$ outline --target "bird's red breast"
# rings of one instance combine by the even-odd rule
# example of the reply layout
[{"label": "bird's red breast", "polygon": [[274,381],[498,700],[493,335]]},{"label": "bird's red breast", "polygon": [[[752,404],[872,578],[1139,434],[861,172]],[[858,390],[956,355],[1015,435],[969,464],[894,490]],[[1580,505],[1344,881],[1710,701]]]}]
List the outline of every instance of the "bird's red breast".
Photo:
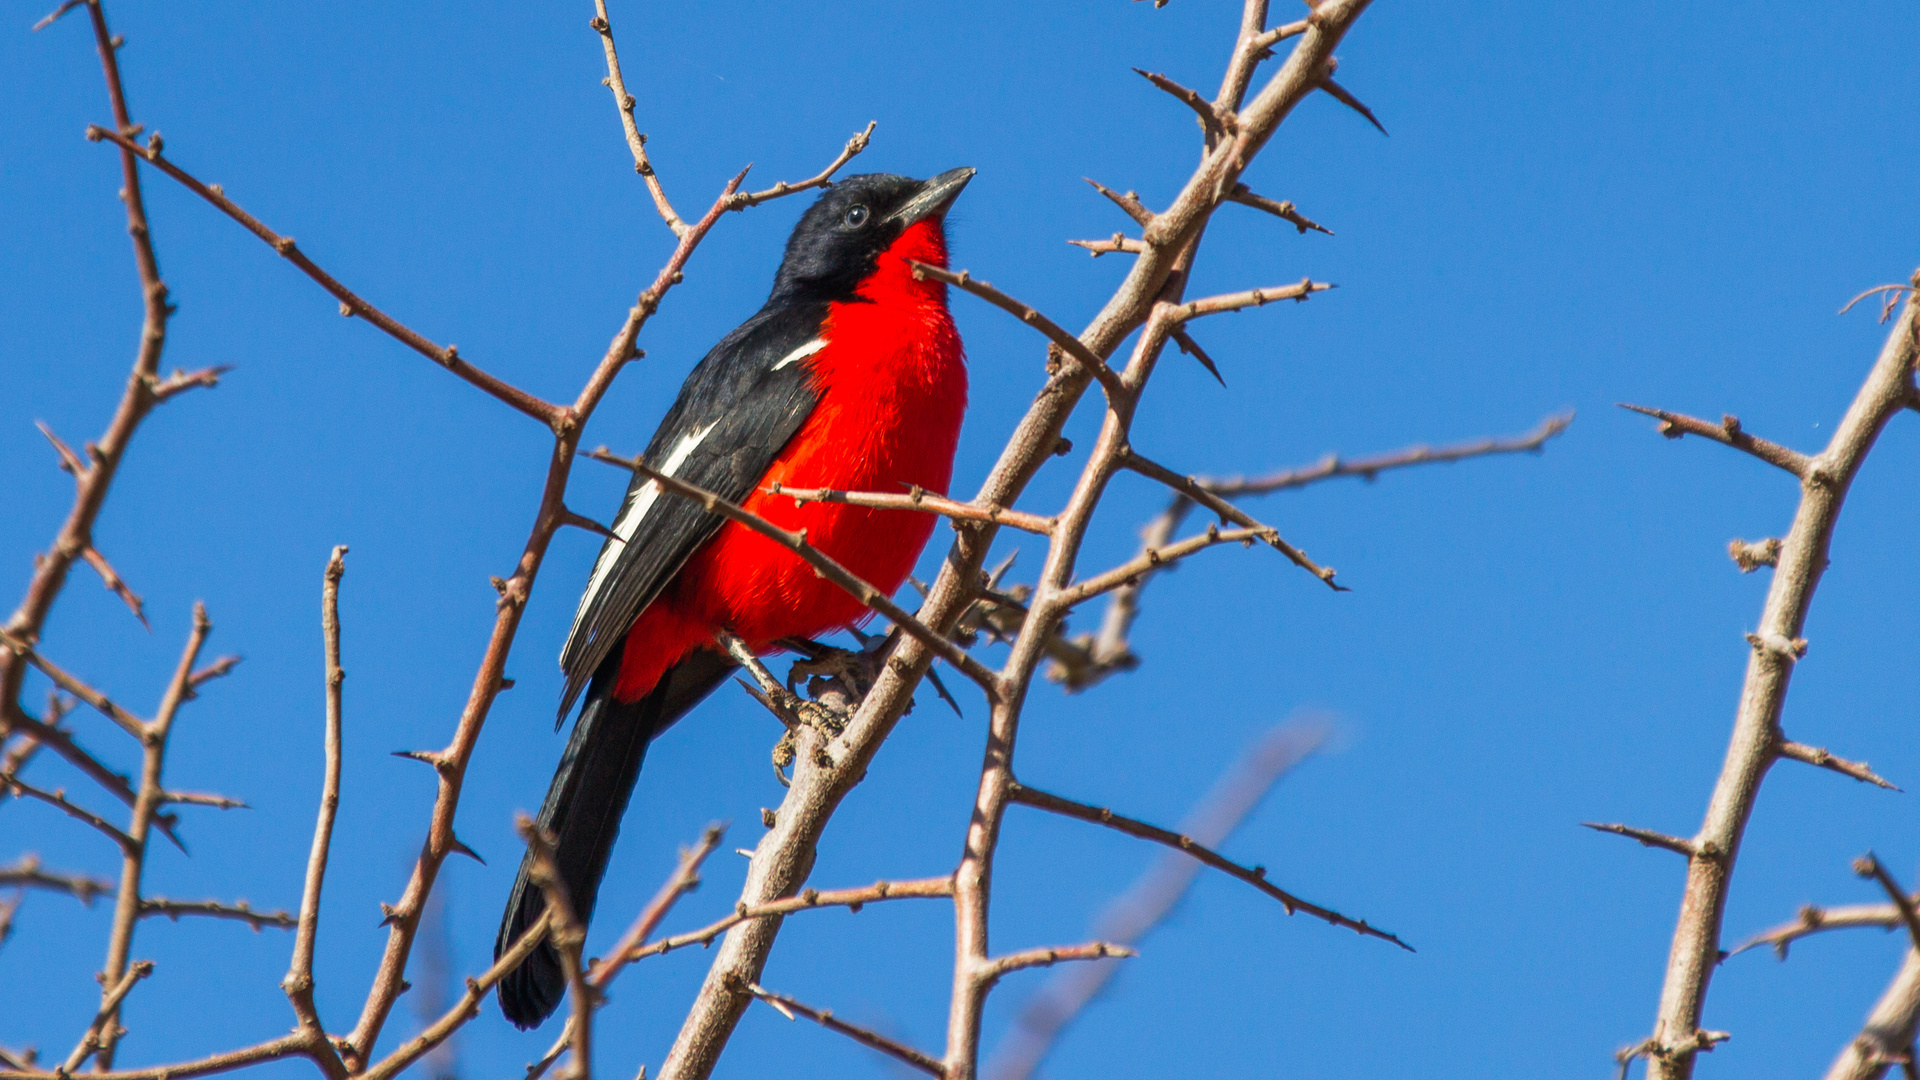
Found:
[{"label": "bird's red breast", "polygon": [[[914,223],[881,254],[853,300],[832,303],[821,328],[824,346],[806,358],[820,396],[812,413],[774,461],[744,507],[787,530],[805,529],[810,542],[876,588],[891,593],[903,583],[936,524],[932,514],[795,500],[767,493],[770,486],[901,493],[914,486],[945,495],[966,404],[967,382],[962,345],[947,308],[945,284],[913,278],[909,259],[944,267],[948,257],[939,221]],[[640,614],[625,642],[615,699],[631,701],[649,692],[668,668],[697,648],[713,646],[714,632],[726,628],[760,652],[782,637],[811,637],[864,620],[869,609],[783,547],[730,521],[688,561],[670,585]]]}]

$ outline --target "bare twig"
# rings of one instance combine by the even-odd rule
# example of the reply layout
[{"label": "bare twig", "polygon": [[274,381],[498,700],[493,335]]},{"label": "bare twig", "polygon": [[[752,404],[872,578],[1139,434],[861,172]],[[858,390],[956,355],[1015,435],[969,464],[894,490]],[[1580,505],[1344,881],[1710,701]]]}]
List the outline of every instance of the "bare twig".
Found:
[{"label": "bare twig", "polygon": [[1848,761],[1831,754],[1826,749],[1782,739],[1776,747],[1776,751],[1780,757],[1802,762],[1890,790],[1900,791],[1900,788],[1874,773],[1868,763]]},{"label": "bare twig", "polygon": [[1100,825],[1179,850],[1204,864],[1248,883],[1280,902],[1289,915],[1302,912],[1333,925],[1393,943],[1410,952],[1414,950],[1395,935],[1300,898],[1274,885],[1268,880],[1264,866],[1245,866],[1228,859],[1188,836],[1116,813],[1110,809],[1067,799],[1014,782],[1010,795],[1012,802]]},{"label": "bare twig", "polygon": [[595,0],[596,16],[589,23],[600,35],[609,75],[602,81],[612,92],[619,112],[625,137],[634,161],[635,169],[643,178],[661,217],[676,236],[684,238],[690,228],[673,209],[645,150],[646,136],[639,131],[634,115],[635,97],[627,91],[618,58],[605,0]]},{"label": "bare twig", "polygon": [[1227,499],[1269,494],[1334,479],[1357,477],[1370,482],[1385,472],[1424,465],[1450,463],[1482,457],[1539,452],[1546,443],[1566,431],[1575,416],[1570,412],[1545,418],[1533,431],[1512,438],[1491,437],[1438,447],[1419,445],[1385,454],[1349,459],[1331,454],[1310,466],[1252,478],[1200,479],[1200,483],[1212,493]]},{"label": "bare twig", "polygon": [[1016,299],[987,283],[974,279],[966,269],[955,272],[915,261],[910,261],[915,279],[932,278],[979,297],[1009,313],[1035,329],[1090,372],[1112,396],[1131,398],[1108,363],[1079,340],[1035,308]]},{"label": "bare twig", "polygon": [[1902,924],[1907,929],[1914,948],[1920,949],[1920,914],[1916,913],[1915,904],[1899,886],[1873,853],[1869,853],[1854,861],[1853,868],[1859,876],[1876,881],[1887,894],[1892,904],[1898,911]]},{"label": "bare twig", "polygon": [[838,156],[821,171],[808,179],[792,183],[781,181],[769,188],[758,192],[739,192],[732,195],[728,209],[740,210],[783,196],[815,188],[831,186],[832,178],[842,167],[867,148],[878,121],[870,121],[864,130],[851,136]]},{"label": "bare twig", "polygon": [[143,918],[160,916],[176,921],[183,916],[201,916],[245,922],[256,932],[266,927],[293,929],[299,924],[294,914],[284,911],[256,911],[244,900],[231,904],[211,900],[203,901],[175,901],[160,897],[143,897],[139,913]]},{"label": "bare twig", "polygon": [[398,341],[500,401],[550,427],[562,421],[563,408],[544,401],[480,369],[460,357],[457,345],[441,346],[377,308],[323,270],[298,248],[294,239],[275,232],[226,196],[220,186],[205,184],[163,156],[157,137],[144,147],[126,135],[94,125],[87,128],[88,139],[108,141],[163,172],[228,216],[276,251],[338,300],[343,314],[363,318]]},{"label": "bare twig", "polygon": [[109,1025],[115,1023],[118,1009],[135,984],[152,973],[154,966],[151,961],[136,962],[115,982],[106,989],[101,1006],[90,1026],[58,1071],[64,1074],[70,1074],[80,1068],[88,1058],[108,1045],[111,1037],[107,1030]]},{"label": "bare twig", "polygon": [[[152,721],[141,726],[142,768],[137,800],[132,810],[123,848],[122,867],[101,981],[103,990],[116,986],[127,973],[132,939],[143,905],[142,889],[150,834],[165,804],[164,766],[173,723],[190,692],[189,680],[212,627],[203,604],[195,603],[189,637]],[[111,1069],[117,1042],[125,1030],[119,1023],[117,1002],[111,1009],[102,1004],[108,1015],[101,1032],[98,1061],[102,1071]]]},{"label": "bare twig", "polygon": [[638,960],[697,944],[709,945],[722,934],[738,925],[759,920],[776,919],[797,911],[828,907],[845,907],[858,912],[865,904],[891,900],[950,897],[953,893],[951,877],[896,881],[882,881],[870,886],[837,890],[804,889],[799,895],[755,905],[738,904],[734,913],[700,929],[673,936],[633,949],[627,960]]},{"label": "bare twig", "polygon": [[313,966],[322,891],[329,859],[333,827],[339,804],[343,748],[342,739],[344,669],[341,665],[341,630],[337,603],[347,546],[334,546],[323,576],[321,623],[322,627],[325,698],[323,738],[324,756],[323,784],[304,883],[297,932],[289,968],[280,984],[296,1015],[299,1029],[326,1043],[324,1028],[315,1003]]},{"label": "bare twig", "polygon": [[1294,225],[1299,233],[1304,234],[1310,230],[1333,236],[1333,231],[1299,213],[1292,201],[1277,201],[1255,193],[1244,184],[1239,184],[1228,196],[1230,201],[1265,211]]},{"label": "bare twig", "polygon": [[[461,1027],[479,1014],[481,1003],[494,986],[522,963],[549,936],[553,912],[548,908],[480,977],[466,980],[466,992],[450,1010],[428,1027],[358,1075],[366,1080],[390,1080],[442,1043]],[[126,1077],[109,1080],[151,1080],[147,1077]]]},{"label": "bare twig", "polygon": [[1669,439],[1677,439],[1687,434],[1697,435],[1738,449],[1803,479],[1807,477],[1813,461],[1808,456],[1789,448],[1758,437],[1744,431],[1737,417],[1727,413],[1719,424],[1664,410],[1630,404],[1621,403],[1619,407],[1661,420],[1658,432]]},{"label": "bare twig", "polygon": [[1336,572],[1333,568],[1320,566],[1299,549],[1282,539],[1276,530],[1260,522],[1201,485],[1196,478],[1182,475],[1134,452],[1127,451],[1120,462],[1122,466],[1167,486],[1212,511],[1220,517],[1253,532],[1256,537],[1282,553],[1297,566],[1306,570],[1336,591],[1346,591],[1334,581]]},{"label": "bare twig", "polygon": [[67,799],[64,789],[48,790],[31,785],[10,774],[0,774],[0,784],[14,796],[31,798],[55,807],[72,817],[90,826],[113,842],[124,852],[134,844],[129,835],[100,816]]},{"label": "bare twig", "polygon": [[927,492],[917,487],[905,494],[854,492],[831,489],[809,489],[785,487],[776,481],[765,491],[794,499],[796,504],[815,501],[889,509],[912,510],[941,515],[952,519],[1005,525],[1031,533],[1047,535],[1052,529],[1052,519],[999,507],[961,502]]},{"label": "bare twig", "polygon": [[940,1062],[930,1056],[871,1030],[847,1023],[836,1018],[830,1010],[815,1009],[789,996],[769,991],[755,983],[747,983],[744,989],[755,998],[764,1001],[790,1020],[802,1015],[826,1028],[848,1036],[863,1044],[933,1076],[946,1077],[946,1071]]},{"label": "bare twig", "polygon": [[95,898],[113,890],[113,884],[103,879],[84,875],[66,875],[43,870],[38,856],[26,855],[10,866],[0,867],[0,888],[33,888],[69,894],[90,906]]},{"label": "bare twig", "polygon": [[567,982],[571,1013],[568,1024],[571,1036],[570,1050],[572,1058],[570,1080],[591,1080],[591,1018],[597,996],[586,980],[582,951],[585,938],[585,926],[577,919],[554,853],[554,841],[523,813],[516,816],[516,829],[526,842],[533,856],[533,883],[541,888],[546,900],[546,912],[552,929],[549,935],[557,953]]},{"label": "bare twig", "polygon": [[144,628],[151,630],[144,613],[142,601],[118,574],[106,558],[95,546],[89,545],[82,554],[83,558],[101,577],[105,587],[121,599]]},{"label": "bare twig", "polygon": [[1103,240],[1067,240],[1068,244],[1082,247],[1090,252],[1090,256],[1096,258],[1105,253],[1128,253],[1137,254],[1146,250],[1143,242],[1125,236],[1123,233],[1116,232],[1110,238]]},{"label": "bare twig", "polygon": [[1045,947],[1021,951],[994,958],[975,969],[974,978],[985,983],[993,983],[1011,972],[1037,967],[1049,967],[1061,961],[1094,961],[1115,958],[1129,958],[1137,955],[1136,951],[1128,947],[1097,940],[1086,945],[1058,947]]},{"label": "bare twig", "polygon": [[1582,826],[1596,831],[1625,837],[1635,840],[1644,846],[1664,849],[1690,858],[1698,853],[1698,849],[1692,841],[1652,831],[1618,824],[1583,822]]},{"label": "bare twig", "polygon": [[[597,994],[596,1007],[605,1001],[603,993],[635,955],[636,950],[649,938],[677,901],[700,885],[699,870],[704,861],[718,846],[725,833],[725,825],[709,824],[696,846],[682,850],[675,870],[618,941],[606,959],[594,965],[586,980]],[[538,1080],[573,1041],[573,1020],[570,1016],[559,1036],[539,1061],[530,1065],[523,1080]]]},{"label": "bare twig", "polygon": [[1304,278],[1301,282],[1287,286],[1250,289],[1186,302],[1169,308],[1169,317],[1182,322],[1210,315],[1242,310],[1284,300],[1303,302],[1314,293],[1330,290],[1337,286]]}]

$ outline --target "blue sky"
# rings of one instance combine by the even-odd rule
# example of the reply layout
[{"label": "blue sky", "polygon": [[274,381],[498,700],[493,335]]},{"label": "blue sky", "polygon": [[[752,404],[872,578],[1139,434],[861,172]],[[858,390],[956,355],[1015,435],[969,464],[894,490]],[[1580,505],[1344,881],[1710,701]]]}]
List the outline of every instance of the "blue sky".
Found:
[{"label": "blue sky", "polygon": [[[1920,74],[1910,5],[1552,4],[1377,4],[1341,49],[1341,79],[1382,117],[1390,138],[1325,98],[1304,104],[1249,175],[1338,234],[1312,236],[1230,206],[1210,231],[1196,290],[1331,279],[1337,291],[1201,326],[1229,388],[1184,361],[1165,365],[1140,415],[1136,444],[1182,470],[1225,474],[1526,428],[1569,407],[1580,419],[1546,452],[1293,492],[1255,507],[1355,590],[1336,596],[1268,552],[1214,551],[1152,585],[1135,641],[1144,667],[1078,697],[1037,688],[1022,735],[1025,780],[1171,822],[1257,734],[1302,706],[1341,716],[1340,748],[1296,771],[1228,847],[1300,893],[1401,932],[1417,955],[1308,922],[1211,875],[1059,1048],[1050,1072],[1595,1077],[1650,1026],[1682,878],[1678,859],[1577,828],[1592,819],[1691,833],[1718,768],[1766,578],[1736,573],[1725,542],[1781,532],[1796,499],[1791,481],[1718,446],[1661,440],[1619,400],[1740,417],[1751,429],[1808,450],[1823,444],[1884,333],[1844,299],[1920,265],[1918,135],[1900,105]],[[217,624],[210,648],[247,661],[188,710],[175,734],[175,782],[248,799],[251,812],[190,812],[191,858],[157,852],[154,892],[294,908],[320,778],[319,576],[331,544],[346,543],[347,785],[322,923],[319,1006],[333,1028],[349,1027],[380,947],[378,902],[395,898],[423,833],[430,778],[388,752],[445,743],[493,612],[486,576],[508,572],[532,515],[548,439],[532,424],[355,321],[243,231],[148,173],[153,230],[177,304],[166,366],[238,365],[220,389],[172,402],[143,428],[97,534],[149,607],[151,636],[81,571],[48,626],[47,653],[149,711],[200,598]],[[626,157],[586,5],[160,6],[124,0],[111,8],[136,119],[166,133],[169,155],[225,190],[374,302],[495,372],[549,398],[570,397],[671,245]],[[954,262],[1079,326],[1124,270],[1063,244],[1126,224],[1080,177],[1168,199],[1195,159],[1192,118],[1128,67],[1215,86],[1238,14],[1229,2],[623,5],[612,14],[654,159],[684,212],[750,160],[759,183],[811,174],[870,118],[880,125],[860,168],[923,175],[965,163],[981,170],[952,218]],[[25,33],[42,11],[15,6],[0,41],[0,458],[10,479],[0,552],[18,590],[71,498],[33,420],[76,442],[97,435],[125,377],[140,319],[111,152],[79,137],[107,108],[83,23]],[[1920,442],[1911,416],[1892,425],[1849,500],[1784,720],[1789,733],[1920,786],[1908,677],[1920,623],[1910,473]],[[563,741],[551,729],[556,652],[597,542],[577,532],[556,541],[469,778],[459,831],[490,863],[453,862],[443,877],[456,971],[483,967],[516,858],[511,813],[537,805]],[[729,848],[755,842],[757,810],[780,798],[766,762],[775,725],[741,694],[725,691],[656,745],[627,818],[589,950],[605,947],[707,820],[732,820]],[[1773,772],[1747,837],[1725,924],[1734,941],[1806,904],[1873,900],[1847,863],[1871,847],[1907,882],[1920,870],[1914,800],[1789,764]],[[1794,1075],[1825,1067],[1899,962],[1900,939],[1865,930],[1723,965],[1704,1019],[1735,1037],[1702,1064],[1707,1075]],[[929,699],[901,727],[829,833],[814,880],[824,887],[943,872],[957,857],[980,753],[984,710],[957,719]],[[934,902],[791,920],[765,983],[937,1050],[944,1027],[952,919]],[[174,1060],[283,1032],[287,935],[154,921],[135,944],[159,969],[129,1005],[126,1062]],[[587,439],[636,450],[706,346],[758,306],[801,200],[730,217],[699,252]],[[1001,854],[994,934],[1004,948],[1067,941],[1158,852],[1118,836],[1016,810]],[[32,896],[0,958],[0,1041],[61,1053],[90,1017],[109,908]],[[1041,381],[1038,339],[996,310],[956,297],[975,385],[955,486],[970,492]],[[600,1068],[623,1075],[662,1059],[706,960],[693,951],[624,974],[600,1028]],[[720,1075],[873,1076],[890,1067],[842,1038],[756,1008],[742,1026]],[[30,848],[64,869],[113,870],[99,838],[41,806],[0,808],[0,861]],[[510,1075],[552,1036],[515,1034],[490,1007],[460,1046],[471,1076]],[[1084,565],[1120,562],[1161,494],[1128,482],[1102,508]],[[726,910],[746,864],[722,852],[673,926]],[[575,505],[610,511],[622,478],[583,465]],[[1073,477],[1065,463],[1041,475],[1022,506],[1050,512]],[[1005,982],[988,1017],[997,1031],[1040,975]],[[83,741],[134,760],[104,720],[80,715]],[[84,788],[48,761],[31,775]]]}]

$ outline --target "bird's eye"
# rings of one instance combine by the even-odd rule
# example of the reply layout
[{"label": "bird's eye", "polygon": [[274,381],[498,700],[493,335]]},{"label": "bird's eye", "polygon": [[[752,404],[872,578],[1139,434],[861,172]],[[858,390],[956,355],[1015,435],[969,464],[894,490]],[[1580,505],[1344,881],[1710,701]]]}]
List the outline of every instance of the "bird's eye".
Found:
[{"label": "bird's eye", "polygon": [[867,222],[869,215],[868,207],[861,205],[856,205],[848,210],[844,218],[845,224],[851,228],[859,228]]}]

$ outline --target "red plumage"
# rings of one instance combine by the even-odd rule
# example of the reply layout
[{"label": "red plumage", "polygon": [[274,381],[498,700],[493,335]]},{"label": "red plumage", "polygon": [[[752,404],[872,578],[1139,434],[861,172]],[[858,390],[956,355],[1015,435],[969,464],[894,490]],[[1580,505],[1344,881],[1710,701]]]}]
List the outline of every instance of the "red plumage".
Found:
[{"label": "red plumage", "polygon": [[[930,514],[819,502],[802,503],[766,492],[775,481],[787,487],[904,493],[911,486],[946,494],[968,393],[962,344],[946,307],[944,283],[913,278],[908,260],[946,267],[948,257],[939,221],[916,222],[882,252],[852,301],[831,303],[820,334],[827,345],[808,359],[821,400],[743,506],[786,530],[806,530],[809,541],[880,591],[891,593],[904,582],[936,523]],[[811,637],[863,621],[871,612],[859,601],[818,575],[792,552],[737,524],[727,523],[692,557],[660,595],[641,613],[626,638],[614,698],[629,702],[647,694],[667,670],[698,648],[713,648],[716,630],[728,630],[762,653],[783,637]]]}]

